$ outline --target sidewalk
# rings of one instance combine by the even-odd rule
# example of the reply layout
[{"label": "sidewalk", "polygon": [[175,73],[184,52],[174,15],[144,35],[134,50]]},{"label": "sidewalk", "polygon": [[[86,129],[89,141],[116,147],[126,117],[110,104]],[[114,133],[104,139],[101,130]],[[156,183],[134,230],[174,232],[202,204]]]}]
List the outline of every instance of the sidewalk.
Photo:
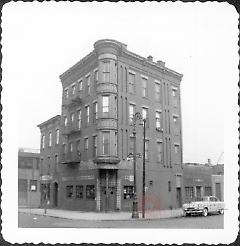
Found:
[{"label": "sidewalk", "polygon": [[[18,210],[19,212],[35,214],[36,215],[41,215],[47,216],[61,218],[76,220],[93,220],[91,221],[98,220],[132,220],[131,215],[133,214],[130,212],[95,212],[75,211],[56,209],[47,209],[47,214],[45,215],[44,213],[44,209],[36,208],[19,208]],[[181,209],[175,209],[177,210],[172,210],[150,211],[146,211],[145,214],[145,219],[157,219],[166,218],[177,217],[181,217],[183,213]],[[141,220],[141,213],[139,213],[139,216]]]}]

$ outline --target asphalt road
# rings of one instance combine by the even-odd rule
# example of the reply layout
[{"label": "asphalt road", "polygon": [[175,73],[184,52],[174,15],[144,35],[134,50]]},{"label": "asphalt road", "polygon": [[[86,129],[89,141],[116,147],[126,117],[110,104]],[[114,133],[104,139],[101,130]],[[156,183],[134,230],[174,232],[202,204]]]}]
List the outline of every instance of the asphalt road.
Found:
[{"label": "asphalt road", "polygon": [[183,217],[163,219],[144,220],[140,220],[104,221],[96,221],[78,220],[74,220],[58,218],[50,217],[46,216],[23,213],[19,213],[18,218],[18,226],[26,228],[89,228],[174,228],[180,229],[184,228],[193,229],[223,229],[224,225],[224,215],[213,215],[206,217],[199,216],[189,217]]}]

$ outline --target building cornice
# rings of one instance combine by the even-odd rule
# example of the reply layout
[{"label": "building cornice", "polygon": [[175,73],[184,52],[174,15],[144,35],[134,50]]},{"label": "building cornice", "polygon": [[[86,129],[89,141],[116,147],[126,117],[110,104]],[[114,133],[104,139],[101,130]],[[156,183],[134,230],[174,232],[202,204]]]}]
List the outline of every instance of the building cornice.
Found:
[{"label": "building cornice", "polygon": [[91,59],[96,58],[96,53],[94,49],[92,52],[91,52],[80,60],[80,61],[75,64],[62,74],[59,76],[60,80],[61,80],[65,79],[75,71],[81,66],[85,63],[89,62]]},{"label": "building cornice", "polygon": [[36,126],[39,127],[40,129],[43,128],[45,126],[46,126],[57,121],[60,121],[61,117],[60,115],[57,115],[53,117],[42,123]]},{"label": "building cornice", "polygon": [[150,61],[143,57],[127,50],[123,50],[122,55],[122,56],[126,56],[126,57],[131,59],[135,61],[136,62],[140,63],[140,64],[161,72],[161,73],[169,75],[179,79],[181,82],[183,75],[168,68],[164,66],[158,65],[157,63]]}]

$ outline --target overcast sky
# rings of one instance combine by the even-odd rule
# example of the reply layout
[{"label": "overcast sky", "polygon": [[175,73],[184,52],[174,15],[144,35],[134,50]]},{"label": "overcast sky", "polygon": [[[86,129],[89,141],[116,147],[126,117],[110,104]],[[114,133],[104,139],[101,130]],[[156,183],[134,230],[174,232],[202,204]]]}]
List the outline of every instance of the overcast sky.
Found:
[{"label": "overcast sky", "polygon": [[[237,83],[233,74],[237,74],[237,38],[238,32],[236,22],[238,17],[233,7],[225,3],[186,4],[178,3],[76,3],[51,2],[37,3],[11,2],[3,7],[2,37],[3,53],[3,92],[15,105],[13,114],[18,116],[16,121],[19,147],[40,148],[40,132],[36,125],[54,116],[61,113],[61,84],[58,76],[72,66],[92,50],[95,41],[106,38],[115,39],[126,44],[129,50],[145,57],[152,54],[154,61],[163,60],[169,68],[183,74],[181,86],[183,137],[183,162],[196,162],[205,163],[209,157],[215,165],[224,148],[224,117],[225,95],[228,84]],[[220,163],[224,161],[222,156]]]}]

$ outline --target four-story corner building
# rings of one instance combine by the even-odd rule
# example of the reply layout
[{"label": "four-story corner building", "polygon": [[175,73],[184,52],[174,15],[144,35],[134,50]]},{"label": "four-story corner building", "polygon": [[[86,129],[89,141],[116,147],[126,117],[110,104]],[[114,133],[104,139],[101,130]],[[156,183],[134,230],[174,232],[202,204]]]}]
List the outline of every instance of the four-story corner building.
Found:
[{"label": "four-story corner building", "polygon": [[[146,139],[145,143],[146,175],[146,209],[166,209],[180,207],[182,202],[182,146],[181,123],[180,90],[180,83],[182,75],[165,67],[165,63],[161,61],[153,62],[152,57],[144,58],[127,50],[127,45],[114,40],[105,39],[95,42],[93,51],[60,76],[62,87],[62,107],[60,129],[60,141],[59,148],[60,156],[57,170],[58,196],[58,207],[66,209],[102,211],[131,210],[132,206],[134,190],[133,162],[131,157],[134,152],[133,123],[134,116],[138,111],[146,120]],[[137,180],[137,196],[140,206],[142,197],[143,129],[141,118],[136,122],[136,126]]]}]

